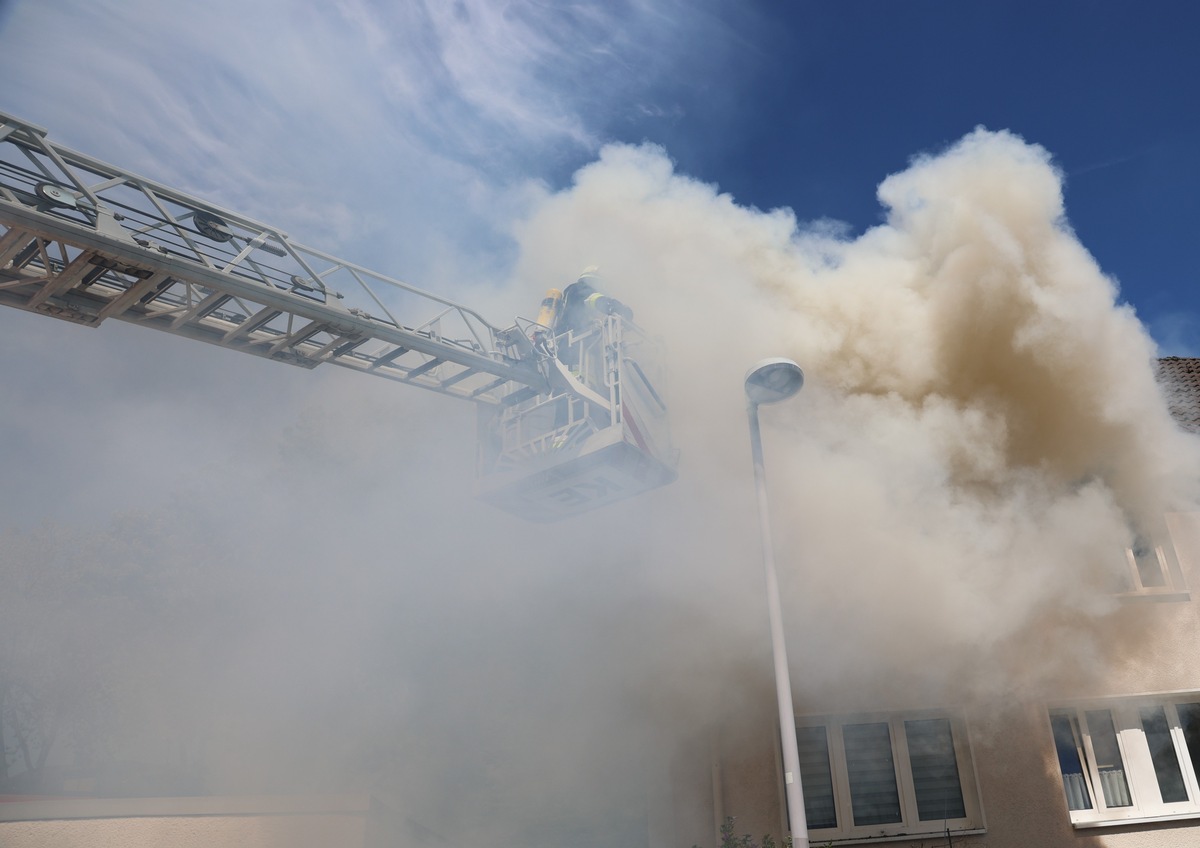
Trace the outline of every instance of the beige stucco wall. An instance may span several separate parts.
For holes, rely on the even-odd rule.
[[[251,798],[65,799],[0,802],[0,846],[7,848],[224,848],[374,848],[416,845],[422,841],[405,834],[404,824],[367,796]]]
[[[1033,704],[1014,707],[991,721],[992,727],[973,746],[988,827],[986,843],[991,848],[1016,848],[1020,846],[1072,846],[1076,848],[1155,848],[1179,848],[1200,844],[1200,819],[1115,827],[1075,828],[1071,826],[1044,705]]]
[[[148,818],[18,822],[0,824],[0,843],[9,848],[137,848],[198,848],[205,846],[239,846],[243,848],[314,848],[332,846],[364,846],[364,822],[353,817],[322,815],[297,817],[261,816],[152,817]]]
[[[986,827],[984,836],[954,836],[953,845],[995,848],[1063,847],[1084,848],[1171,848],[1200,845],[1200,819],[1146,824],[1081,828],[1071,826],[1048,719],[1048,706],[1080,699],[1200,690],[1200,513],[1168,515],[1170,533],[1189,596],[1174,596],[1167,600],[1123,599],[1104,625],[1120,636],[1104,642],[1104,654],[1094,660],[1100,671],[1057,683],[1052,692],[1026,698],[1006,692],[1010,702],[965,712]],[[778,837],[783,830],[782,795],[777,747],[777,727],[770,693],[763,693],[761,709],[742,711],[735,723],[714,729],[717,755],[696,756],[701,740],[678,758],[674,772],[676,806],[674,839],[663,844],[681,848],[716,846],[712,822],[723,814],[737,817],[735,833]],[[846,701],[869,700],[881,711],[955,705],[912,703],[910,692],[904,704],[888,704],[880,695],[887,683],[864,699],[851,692]],[[890,840],[885,844],[901,846],[945,846],[945,839]]]

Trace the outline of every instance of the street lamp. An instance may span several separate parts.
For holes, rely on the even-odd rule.
[[[803,372],[795,362],[784,358],[771,358],[759,362],[747,374],[745,382],[761,536],[773,654],[785,782],[785,795],[794,848],[809,848],[808,832],[803,800],[795,721],[772,539],[770,529],[761,435],[758,414],[759,404],[778,402],[794,396],[803,386]]]

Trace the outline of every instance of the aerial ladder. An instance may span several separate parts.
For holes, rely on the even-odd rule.
[[[110,318],[308,369],[330,364],[471,401],[477,408],[477,497],[528,520],[553,522],[669,483],[676,478],[677,452],[672,448],[657,344],[632,322],[627,311],[596,312],[592,321],[557,327],[553,308],[543,308],[540,322],[520,318],[503,330],[465,306],[291,240],[285,232],[52,142],[43,128],[0,112],[0,304],[95,328]]]

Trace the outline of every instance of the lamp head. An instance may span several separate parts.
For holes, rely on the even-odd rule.
[[[804,382],[803,372],[796,362],[786,358],[770,358],[761,361],[751,368],[745,379],[745,390],[748,400],[754,404],[773,403],[787,399],[799,392]]]

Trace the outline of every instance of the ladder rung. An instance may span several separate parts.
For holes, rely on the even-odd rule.
[[[260,328],[283,313],[279,310],[272,307],[266,307],[249,317],[237,327],[228,331],[222,339],[222,342],[228,342],[249,334]]]
[[[183,324],[193,320],[202,319],[218,309],[231,299],[230,295],[218,291],[214,291],[206,297],[196,306],[174,319],[170,326],[171,329],[176,329]]]
[[[82,253],[56,276],[52,276],[44,284],[39,291],[30,298],[27,305],[30,309],[44,303],[49,297],[65,291],[80,281],[92,266],[89,253]]]
[[[505,377],[500,377],[495,380],[477,389],[471,393],[470,397],[474,398],[487,393],[509,382],[509,379]]]
[[[317,320],[311,322],[293,334],[285,336],[269,348],[268,355],[272,355],[286,348],[292,348],[315,336],[327,328],[327,323]]]
[[[11,228],[0,240],[0,268],[5,267],[12,258],[24,248],[31,240],[35,240],[34,236],[26,231],[15,228]]]
[[[442,381],[441,388],[447,388],[479,372],[475,369],[467,367],[462,370],[458,373]]]
[[[411,380],[423,375],[444,362],[445,360],[436,357],[418,366],[413,368],[405,373],[405,379]]]
[[[390,364],[396,359],[408,352],[410,349],[403,346],[398,346],[387,354],[377,358],[367,370],[375,370],[384,365]]]
[[[120,313],[168,278],[166,272],[161,272],[151,277],[142,280],[111,301],[101,309],[97,316],[96,324],[111,316]]]

